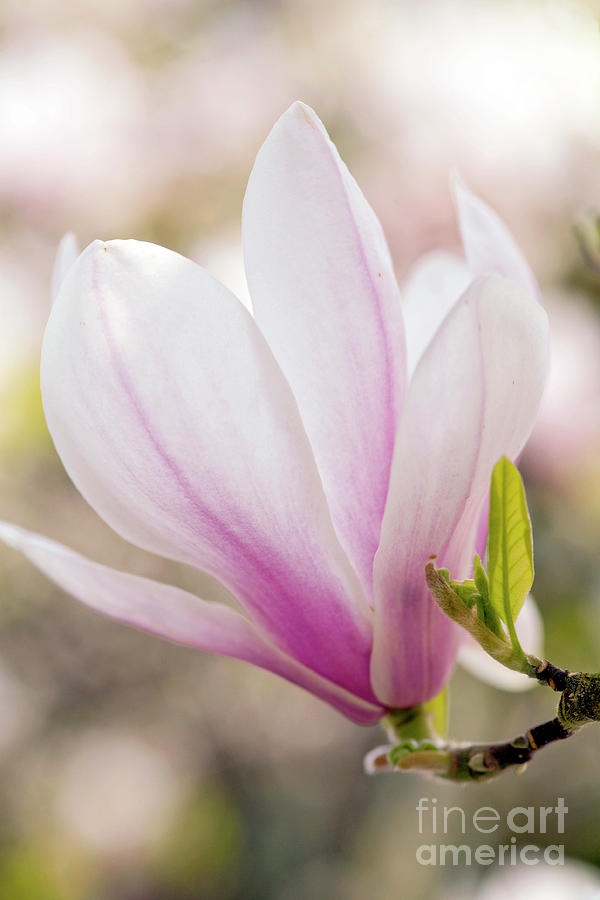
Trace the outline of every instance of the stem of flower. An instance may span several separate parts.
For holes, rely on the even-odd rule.
[[[432,716],[424,704],[406,708],[390,708],[382,721],[384,727],[391,741],[430,741],[439,742],[439,736],[435,729]]]
[[[380,747],[366,758],[366,770],[371,774],[388,771],[404,772],[411,771],[447,780],[466,783],[488,780],[511,768],[520,773],[538,750],[552,743],[568,738],[577,730],[566,727],[560,719],[556,718],[536,726],[507,742],[471,744],[447,744],[436,748],[424,740],[419,746],[414,742],[406,741],[396,746]]]

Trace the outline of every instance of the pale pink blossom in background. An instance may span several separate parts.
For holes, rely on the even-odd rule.
[[[96,728],[85,732],[65,749],[59,778],[53,796],[56,819],[71,839],[104,854],[123,857],[157,839],[171,828],[181,800],[175,775],[159,750],[135,735]]]
[[[152,151],[156,156],[156,165],[164,167],[163,178],[175,181],[233,170],[246,165],[249,148],[257,146],[272,122],[296,92],[297,81],[288,67],[283,45],[260,29],[260,24],[238,13],[238,16],[204,32],[198,40],[187,45],[183,54],[150,74],[148,93],[150,105],[148,117],[153,134]]]
[[[137,70],[119,44],[107,36],[86,31],[76,35],[42,34],[35,31],[22,31],[11,34],[0,56],[0,201],[12,207],[27,223],[65,230],[75,222],[80,230],[95,227],[127,227],[128,214],[138,215],[147,202],[150,171],[145,163],[142,115],[145,102],[143,83]]]
[[[0,396],[9,393],[9,386],[15,377],[19,376],[39,351],[40,340],[43,333],[43,316],[47,315],[47,286],[40,266],[23,267],[20,256],[25,253],[30,260],[40,261],[39,249],[27,241],[13,239],[0,249],[0,318],[2,322],[0,329]],[[0,417],[0,433],[3,429],[2,417]]]
[[[554,292],[549,295],[548,307],[550,323],[550,367],[548,381],[536,423],[523,458],[524,464],[533,476],[561,488],[576,488],[587,484],[583,491],[589,491],[589,478],[600,473],[600,315],[585,297],[576,293]]]
[[[600,121],[596,112],[600,86],[600,40],[595,9],[582,2],[472,4],[471,0],[388,6],[388,15],[373,15],[367,6],[356,17],[344,19],[341,28],[356,66],[356,77],[342,98],[349,110],[361,110],[354,123],[367,135],[377,133],[382,150],[375,149],[356,171],[379,212],[400,270],[432,246],[447,244],[453,235],[452,208],[442,200],[449,168],[469,172],[470,182],[501,208],[508,221],[517,224],[533,268],[545,278],[558,276],[570,255],[564,232],[572,219],[600,190],[596,159],[600,145]],[[393,191],[389,186],[389,171],[397,171]]]
[[[432,601],[425,584],[424,565],[433,553],[459,577],[468,575],[482,532],[480,520],[494,462],[504,454],[516,459],[530,433],[543,390],[547,360],[547,319],[530,269],[499,218],[457,180],[454,190],[467,261],[459,264],[437,256],[423,265],[402,305],[385,240],[378,221],[311,108],[297,102],[278,121],[258,154],[244,199],[243,240],[246,271],[255,319],[224,286],[193,262],[155,245],[133,241],[93,242],[72,265],[73,243],[63,243],[56,272],[66,271],[52,309],[42,354],[42,387],[47,423],[64,465],[84,497],[119,534],[146,550],[195,566],[218,578],[238,601],[247,616],[174,587],[102,567],[45,538],[9,524],[1,525],[0,536],[23,552],[61,586],[98,611],[181,643],[253,662],[303,686],[357,722],[374,723],[388,706],[415,706],[438,693],[450,674],[457,652],[458,632]]]
[[[515,867],[504,866],[492,870],[477,889],[472,888],[466,883],[462,883],[458,891],[444,891],[439,900],[495,900],[504,900],[507,896],[515,900],[529,900],[533,895],[543,897],[547,900],[600,900],[600,877],[596,868],[578,861],[566,859],[564,865],[546,865],[543,861],[543,847],[542,852],[532,856],[529,850],[529,858],[540,860],[537,865],[528,865],[520,864]],[[552,858],[556,858],[555,850]]]

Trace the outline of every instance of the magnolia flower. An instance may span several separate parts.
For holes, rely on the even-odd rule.
[[[312,109],[296,102],[277,122],[258,155],[243,203],[243,245],[254,318],[226,288],[189,260],[160,247],[135,241],[94,242],[69,266],[68,246],[57,270],[66,269],[44,338],[41,379],[46,419],[59,454],[75,485],[104,520],[130,543],[211,573],[228,588],[244,612],[204,601],[181,589],[101,566],[48,539],[5,523],[0,533],[64,589],[97,611],[183,644],[249,661],[308,689],[358,723],[374,723],[388,708],[417,705],[438,693],[451,673],[458,646],[457,630],[428,596],[423,569],[431,554],[460,578],[466,576],[482,531],[479,523],[493,465],[503,453],[515,459],[529,435],[542,393],[547,363],[547,320],[525,261],[495,214],[457,183],[456,198],[470,276],[468,288],[457,290],[454,266],[437,267],[434,287],[424,278],[403,305],[381,227]]]
[[[550,370],[535,427],[523,458],[527,471],[558,488],[591,498],[599,496],[592,486],[600,473],[600,345],[600,319],[597,308],[586,298],[574,292],[567,294],[555,294],[547,299],[552,325],[550,339]]]

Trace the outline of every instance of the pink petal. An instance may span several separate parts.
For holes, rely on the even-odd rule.
[[[381,717],[383,710],[363,701],[317,675],[283,653],[264,639],[253,625],[237,612],[219,603],[209,603],[179,588],[115,570],[91,561],[58,543],[9,523],[0,522],[0,539],[24,553],[38,568],[63,589],[92,609],[119,621],[183,645],[244,660],[273,672],[313,693],[359,724],[372,724]]]
[[[294,392],[316,458],[337,533],[360,576],[365,591],[370,595],[372,587],[372,560],[378,544],[398,416],[405,386],[405,349],[400,300],[389,252],[378,220],[338,154],[317,115],[298,101],[279,119],[259,153],[251,175],[244,203],[243,236],[246,269],[255,316]]]
[[[407,364],[409,377],[411,377],[423,353],[444,319],[471,282],[472,277],[464,260],[454,254],[442,251],[435,251],[425,255],[413,265],[402,288],[403,309],[407,343]]]
[[[424,567],[429,557],[436,554],[439,565],[448,565],[455,577],[466,577],[472,561],[479,512],[487,494],[493,465],[503,453],[515,458],[529,434],[540,401],[547,364],[547,317],[539,304],[515,284],[495,275],[474,282],[444,321],[416,368],[400,422],[381,542],[375,561],[375,627],[372,680],[379,701],[391,706],[411,706],[431,698],[444,686],[456,654],[456,630],[430,599],[424,580]]]
[[[495,273],[502,275],[513,280],[519,284],[541,303],[541,298],[537,282],[526,260],[507,227],[497,214],[477,196],[470,192],[459,177],[455,175],[452,185],[458,219],[464,250],[469,268],[473,277]]]
[[[127,539],[151,551],[197,566],[219,578],[238,598],[256,622],[284,651],[352,692],[372,700],[368,671],[371,640],[370,614],[356,577],[336,538],[314,460],[291,391],[251,316],[230,292],[192,262],[155,245],[129,241],[91,244],[69,271],[54,305],[45,336],[42,360],[42,390],[48,424],[62,461],[79,490],[107,523]]]

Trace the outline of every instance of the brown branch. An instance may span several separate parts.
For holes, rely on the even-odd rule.
[[[520,768],[526,765],[540,749],[554,742],[568,738],[574,732],[565,727],[558,718],[556,718],[532,728],[510,741],[500,743],[472,745],[450,749],[450,765],[448,771],[442,777],[457,781],[474,781],[487,780],[510,768]]]
[[[414,772],[446,780],[468,783],[488,780],[510,769],[521,770],[540,749],[554,742],[568,738],[575,731],[565,727],[558,717],[535,727],[507,742],[471,744],[448,744],[436,746],[424,741],[421,746],[416,742],[404,742],[396,746],[390,745],[378,748],[366,757],[365,766],[369,775],[384,772]]]

